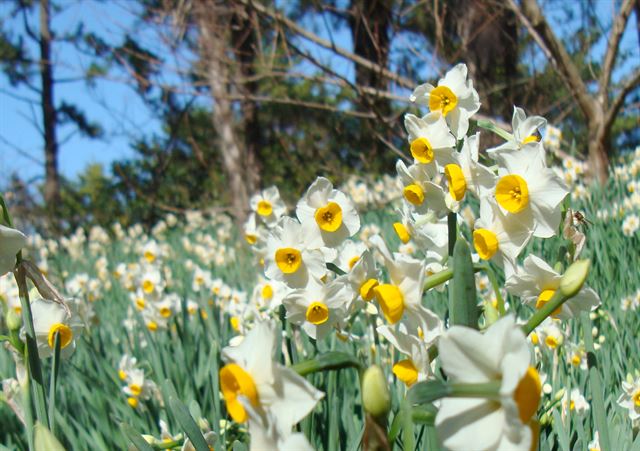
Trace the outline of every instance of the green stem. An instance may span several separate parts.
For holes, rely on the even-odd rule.
[[[453,278],[453,268],[449,267],[437,273],[431,275],[426,278],[424,284],[424,290],[426,291],[430,289],[440,285],[448,281]],[[477,263],[473,265],[474,273],[482,270],[486,270],[486,265],[481,263]]]
[[[508,141],[514,141],[514,135],[499,127],[491,121],[485,120],[477,120],[477,126],[484,129],[488,130]]]
[[[45,392],[41,364],[38,352],[28,291],[25,272],[24,268],[18,267],[15,272],[15,277],[19,290],[19,294],[23,318],[23,324],[26,330],[26,367],[28,376],[30,380],[34,398],[37,419],[48,429],[49,425],[46,403]]]
[[[448,225],[448,253],[449,257],[453,256],[453,252],[457,236],[457,213],[450,212],[447,217]]]
[[[490,382],[471,384],[456,383],[450,384],[450,391],[447,397],[480,398],[496,398],[499,396],[501,381],[498,380]]]
[[[49,394],[48,402],[49,414],[48,412],[50,427],[50,431],[55,437],[55,423],[54,416],[55,414],[56,388],[59,370],[60,356],[61,345],[60,342],[60,334],[55,332],[54,345],[54,352],[52,356],[52,365],[50,377]]]
[[[523,327],[523,331],[527,336],[540,324],[565,302],[568,298],[563,295],[559,289],[555,291],[555,292],[552,298],[542,307],[535,312]]]
[[[505,303],[501,293],[499,284],[498,283],[496,275],[492,268],[487,264],[486,264],[484,269],[488,277],[493,289],[496,296],[497,302],[497,309],[500,315],[500,316],[504,316],[506,312],[505,307]]]

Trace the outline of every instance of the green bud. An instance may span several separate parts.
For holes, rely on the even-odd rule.
[[[582,287],[587,277],[589,270],[590,260],[586,259],[584,260],[577,260],[569,267],[562,277],[560,284],[560,291],[566,298],[570,298],[576,295]]]
[[[8,308],[6,316],[6,322],[7,326],[10,331],[15,331],[19,330],[22,325],[22,317],[12,308]]]
[[[488,327],[494,323],[500,318],[499,313],[497,309],[493,305],[491,301],[485,301],[484,304],[485,327]]]
[[[391,407],[391,400],[387,381],[381,367],[374,365],[365,370],[362,380],[362,392],[363,404],[366,412],[370,413],[374,417],[383,417],[388,413]]]
[[[64,448],[52,433],[45,426],[40,423],[36,423],[35,427],[34,436],[34,447],[36,451],[64,451]]]

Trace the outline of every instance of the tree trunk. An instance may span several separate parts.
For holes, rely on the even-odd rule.
[[[235,120],[231,102],[229,98],[229,82],[232,78],[232,63],[226,50],[231,46],[230,26],[232,18],[232,12],[228,5],[220,5],[205,1],[199,1],[195,8],[197,24],[199,29],[199,42],[201,59],[210,90],[214,105],[212,114],[213,126],[219,137],[223,168],[228,181],[229,199],[236,221],[239,225],[245,220],[249,207],[249,197],[252,191],[251,182],[256,179],[253,174],[257,173],[256,160],[249,161],[246,146],[241,146],[235,132],[234,127]]]
[[[588,121],[589,133],[588,156],[589,169],[592,177],[596,178],[601,185],[605,184],[608,178],[609,158],[608,156],[610,144],[610,127],[605,124],[601,109],[593,120]]]
[[[54,105],[52,67],[50,54],[51,46],[50,21],[49,16],[50,9],[49,0],[40,0],[40,67],[42,86],[41,99],[45,146],[45,177],[44,198],[50,222],[52,226],[58,219],[56,214],[59,209],[60,197],[60,184],[58,168],[58,146],[56,138],[56,110]]]
[[[237,84],[237,91],[246,98],[241,103],[245,152],[246,156],[245,166],[247,171],[245,180],[250,195],[260,187],[261,171],[259,153],[262,146],[262,136],[258,112],[257,102],[249,99],[258,95],[258,84],[256,80],[246,81],[256,75],[255,68],[257,49],[257,43],[255,29],[257,17],[254,11],[250,11],[246,6],[238,4],[235,9],[233,19],[231,36],[239,73],[244,80]]]

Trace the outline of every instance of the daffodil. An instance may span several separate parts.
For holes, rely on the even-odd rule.
[[[226,347],[222,351],[222,358],[226,362],[219,372],[219,379],[222,394],[226,404],[226,410],[233,420],[240,423],[249,421],[249,434],[258,436],[264,430],[270,430],[272,425],[280,436],[290,436],[292,427],[310,413],[323,395],[304,379],[292,370],[281,365],[274,360],[274,353],[281,346],[280,327],[274,322],[258,322],[239,345]]]
[[[557,348],[563,344],[565,339],[563,331],[559,326],[559,321],[552,318],[547,318],[535,329],[534,333],[537,341],[540,346],[548,349],[554,352]]]
[[[445,194],[442,188],[437,184],[432,181],[436,174],[435,169],[426,165],[416,164],[407,167],[401,160],[397,160],[396,169],[401,183],[403,187],[403,196],[410,206],[414,210],[421,214],[425,214],[431,210],[438,217],[442,216],[448,212],[448,208],[445,202]]]
[[[479,257],[483,260],[491,260],[504,268],[507,277],[516,272],[516,259],[532,236],[533,228],[531,224],[521,222],[521,218],[504,214],[492,200],[486,198],[481,200],[480,209],[480,218],[474,223],[473,240],[473,245]]]
[[[418,86],[409,98],[413,102],[428,106],[431,112],[439,112],[445,119],[456,139],[460,140],[467,134],[469,123],[469,118],[479,110],[480,106],[479,95],[473,87],[473,81],[467,79],[467,65],[460,63],[446,73],[444,78],[440,79],[436,87],[428,83]]]
[[[519,218],[524,224],[532,220],[534,225],[534,236],[542,238],[548,238],[556,234],[561,218],[561,202],[569,192],[566,186],[552,170],[546,167],[543,152],[539,149],[528,147],[516,153],[503,154],[504,166],[499,169],[497,182],[494,193],[496,201],[504,212]]]
[[[483,333],[463,326],[453,326],[440,337],[438,344],[441,365],[451,384],[497,384],[496,392],[486,397],[456,397],[442,399],[435,421],[436,430],[444,448],[450,450],[516,450],[529,451],[536,442],[532,424],[541,396],[541,382],[537,371],[531,364],[531,355],[525,335],[511,314],[498,320]]]
[[[520,150],[526,147],[536,147],[541,146],[540,139],[541,139],[540,130],[546,126],[547,121],[543,117],[537,116],[533,116],[527,117],[523,109],[515,106],[512,119],[512,126],[513,132],[510,139],[498,146],[487,150],[487,154],[500,162],[503,154]]]
[[[488,168],[478,162],[479,136],[479,132],[474,135],[469,137],[465,137],[461,152],[455,154],[455,160],[443,167],[447,182],[449,193],[452,199],[458,202],[462,200],[467,192],[470,192],[478,198],[484,197],[485,194],[492,190],[495,185],[496,178],[493,172]]]
[[[23,248],[27,246],[27,239],[25,235],[16,229],[0,225],[0,276],[12,271],[16,263],[16,254]]]
[[[582,415],[586,413],[590,408],[589,404],[578,388],[573,388],[570,393],[565,392],[561,401],[562,411],[561,417],[564,419],[570,411],[573,414]]]
[[[374,297],[374,288],[379,284],[378,279],[378,275],[373,255],[370,250],[365,250],[354,264],[347,276],[347,280],[351,285],[352,291],[361,297],[365,301],[371,301]]]
[[[454,156],[456,141],[455,137],[451,134],[444,118],[440,112],[432,112],[420,118],[412,114],[406,114],[404,122],[407,131],[411,154],[417,163],[426,164],[432,164],[436,167],[442,167],[449,163],[454,162]]]
[[[82,323],[67,306],[60,303],[43,299],[36,299],[31,303],[31,307],[33,318],[33,325],[40,358],[46,358],[52,355],[54,350],[56,336],[58,336],[61,351],[60,354],[63,358],[68,358],[73,352],[75,348],[75,339],[83,328]]]
[[[341,191],[334,189],[330,181],[323,177],[318,177],[297,204],[296,214],[301,223],[305,225],[307,232],[313,234],[309,238],[310,243],[317,248],[324,246],[330,248],[336,248],[346,239],[357,233],[360,228],[360,218],[351,200]]]
[[[618,399],[617,402],[619,406],[626,410],[629,417],[635,427],[640,426],[640,376],[634,381],[629,376],[626,381],[622,381],[622,386],[623,392]]]
[[[347,289],[344,278],[340,278],[326,284],[310,284],[304,289],[291,291],[284,299],[283,304],[287,311],[287,318],[294,324],[300,325],[305,332],[312,338],[319,340],[323,339],[336,325],[340,325],[344,320],[349,310],[353,296],[351,290]]]
[[[411,334],[401,325],[395,329],[389,326],[378,326],[377,331],[392,344],[392,346],[407,357],[395,363],[392,370],[395,376],[409,387],[417,382],[425,380],[432,373],[430,363],[428,349],[434,344],[443,331],[443,326],[442,322],[437,315],[433,314],[428,317],[430,323],[427,330],[419,329],[417,334]]]
[[[286,206],[280,197],[280,195],[277,187],[272,186],[252,196],[250,200],[250,205],[251,209],[263,223],[270,227],[275,226],[278,221],[286,212]]]
[[[308,241],[313,233],[312,225],[308,223],[302,225],[290,217],[283,217],[278,226],[273,228],[267,242],[267,250],[264,258],[265,266],[265,275],[270,279],[285,282],[290,288],[304,288],[315,279],[320,280],[327,272],[323,253],[317,249],[310,249]]]
[[[521,297],[524,302],[538,309],[544,306],[553,296],[559,288],[562,276],[552,268],[542,259],[530,253],[524,261],[524,268],[506,280],[505,287],[509,293]],[[561,319],[566,319],[577,317],[580,312],[595,310],[600,304],[600,299],[597,293],[592,289],[583,284],[579,292],[573,297],[563,303],[559,309],[552,313],[553,317]]]
[[[381,283],[373,289],[376,298],[386,320],[391,324],[395,324],[405,317],[410,331],[417,331],[419,327],[424,331],[428,329],[434,314],[428,309],[422,305],[422,296],[424,287],[425,267],[424,262],[408,256],[396,253],[392,255],[379,235],[371,238],[372,242],[383,257],[389,275],[390,283]]]

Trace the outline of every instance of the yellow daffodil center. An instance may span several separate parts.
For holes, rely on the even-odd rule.
[[[544,289],[540,294],[537,299],[536,304],[536,308],[539,309],[549,302],[549,301],[554,295],[556,290],[552,289]],[[557,316],[561,311],[561,307],[559,307],[552,312],[552,316]]]
[[[136,298],[135,302],[136,306],[139,310],[143,310],[145,307],[146,303],[144,299],[140,297],[138,298]]]
[[[273,289],[270,284],[265,284],[262,289],[262,290],[261,294],[263,299],[268,300],[269,300],[273,297],[274,291],[273,293]]]
[[[531,342],[535,345],[536,345],[539,343],[539,339],[538,335],[534,332],[533,331],[530,335]]]
[[[144,292],[148,294],[152,293],[154,291],[155,287],[154,283],[150,280],[147,279],[143,281],[143,283],[142,287]]]
[[[526,208],[529,202],[529,194],[527,182],[520,176],[515,174],[512,174],[501,177],[496,186],[496,201],[506,210],[511,213],[517,213]]]
[[[410,241],[410,235],[408,229],[402,223],[398,222],[397,222],[393,224],[393,227],[397,235],[401,241],[405,244]]]
[[[405,187],[403,193],[406,200],[412,204],[418,206],[422,205],[424,201],[425,196],[423,190],[418,184],[412,184]]]
[[[636,407],[640,407],[640,389],[639,389],[635,391],[632,396],[632,400],[633,400]]]
[[[121,380],[125,380],[127,376],[126,372],[124,370],[120,369],[118,372],[118,376]]]
[[[371,301],[375,295],[374,288],[378,286],[378,281],[372,277],[362,284],[359,290],[361,297],[366,301]]]
[[[146,259],[148,263],[152,263],[155,261],[156,257],[154,253],[150,251],[146,251],[144,254],[144,258]]]
[[[141,392],[142,392],[142,388],[140,385],[133,383],[129,385],[129,389],[134,396],[140,396]]]
[[[273,210],[272,204],[268,201],[263,199],[258,202],[257,209],[257,213],[261,216],[266,217],[271,215]]]
[[[329,202],[323,207],[317,209],[315,213],[315,220],[321,230],[328,232],[334,232],[338,230],[342,224],[342,209],[336,202]]]
[[[296,272],[300,268],[302,261],[301,254],[299,250],[292,248],[281,248],[276,251],[275,256],[275,260],[278,267],[283,273],[288,274],[292,274]]]
[[[411,359],[406,359],[401,361],[400,361],[394,365],[392,370],[394,374],[397,378],[403,382],[408,386],[410,386],[417,382],[418,376],[418,371]]]
[[[538,135],[534,134],[528,136],[522,141],[522,145],[525,145],[529,143],[539,142],[540,141],[540,137]]]
[[[555,337],[551,335],[550,335],[545,338],[545,343],[549,348],[554,349],[560,344],[559,340]]]
[[[257,237],[256,235],[247,233],[246,235],[245,233],[245,239],[248,244],[252,245],[256,243],[257,241]]]
[[[404,310],[404,300],[403,295],[398,286],[390,284],[382,284],[374,288],[373,291],[387,321],[393,324],[397,323],[402,317]]]
[[[315,325],[319,325],[325,323],[329,318],[329,309],[323,302],[315,301],[308,306],[306,313],[306,317],[307,321]]]
[[[488,260],[495,254],[498,249],[498,241],[495,233],[487,229],[478,229],[473,232],[473,241],[474,247],[480,258],[484,260]]]
[[[230,324],[233,330],[237,332],[241,331],[240,330],[240,319],[237,317],[235,316],[230,318]]]
[[[513,397],[518,407],[520,418],[523,424],[527,424],[532,417],[536,413],[541,397],[542,386],[539,375],[536,369],[530,366],[524,376],[519,382],[514,393]]]
[[[430,143],[427,139],[423,137],[419,137],[411,142],[410,146],[410,150],[412,155],[414,159],[421,163],[426,164],[433,162],[434,156],[433,149]]]
[[[172,312],[170,308],[165,306],[164,306],[160,308],[159,312],[162,317],[167,318],[171,316]]]
[[[457,97],[451,90],[451,89],[445,86],[438,86],[429,93],[429,107],[430,111],[441,111],[444,117],[457,106]]]
[[[54,323],[50,328],[48,334],[48,342],[49,346],[53,349],[55,344],[55,337],[57,333],[59,335],[60,349],[63,349],[71,343],[73,337],[73,333],[71,329],[66,325],[61,323]]]
[[[444,172],[448,182],[449,191],[454,200],[458,201],[462,200],[465,194],[467,186],[465,177],[460,166],[456,164],[449,164],[445,166]]]
[[[138,405],[138,399],[134,397],[130,397],[126,400],[130,407],[131,407],[135,409]]]
[[[571,362],[574,366],[576,366],[580,365],[581,361],[581,359],[580,355],[576,354],[575,353],[572,357]]]
[[[245,396],[253,406],[257,407],[259,404],[257,388],[253,379],[247,372],[238,365],[232,363],[226,365],[220,370],[219,375],[221,390],[226,403],[227,411],[234,421],[240,423],[244,422],[248,419],[248,415],[242,404],[238,399],[238,396]]]
[[[157,331],[158,327],[158,324],[154,321],[149,321],[147,324],[148,331],[149,330],[153,332]]]

